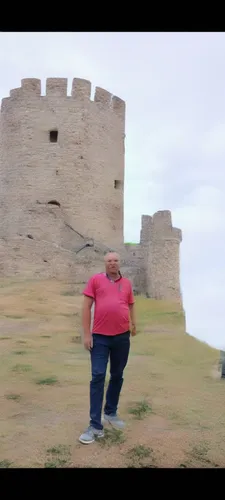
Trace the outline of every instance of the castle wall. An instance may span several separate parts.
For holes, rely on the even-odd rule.
[[[92,249],[85,249],[78,254],[72,251],[45,241],[37,241],[20,237],[16,237],[7,242],[0,239],[0,275],[3,277],[11,277],[16,276],[23,279],[47,279],[51,278],[70,282],[76,285],[80,291],[83,289],[84,285],[91,275],[100,272],[104,271],[104,264],[103,257],[101,252],[96,252]]]
[[[162,210],[152,216],[142,215],[140,243],[133,245],[124,245],[123,235],[125,102],[96,86],[94,100],[90,100],[91,84],[88,80],[73,79],[71,96],[67,95],[67,78],[48,78],[46,84],[46,95],[41,95],[41,82],[37,79],[23,79],[20,88],[11,90],[9,97],[2,100],[0,119],[0,276],[19,276],[23,278],[54,278],[73,282],[80,294],[84,284],[91,275],[104,270],[104,253],[111,248],[121,254],[121,272],[131,280],[136,293],[142,293],[154,298],[182,301],[180,289],[180,243],[183,235],[180,230],[172,227],[171,212]],[[87,242],[91,245],[84,247]]]
[[[104,271],[104,253],[109,249],[94,240],[94,247],[84,247],[84,241],[70,228],[64,227],[64,240],[61,246],[51,241],[26,238],[22,235],[13,238],[9,241],[0,240],[0,275],[5,276],[23,276],[23,278],[53,278],[66,280],[76,285],[80,294],[85,283],[93,274]],[[182,236],[180,230],[172,227],[171,214],[167,211],[162,211],[147,219],[143,215],[142,222],[142,236],[145,225],[146,233],[146,238],[142,238],[140,244],[119,246],[112,248],[120,253],[122,274],[132,281],[134,292],[140,294],[146,294],[151,298],[177,301],[183,303],[180,289],[179,248]],[[58,226],[58,232],[63,231]],[[65,222],[62,217],[61,224]]]
[[[9,98],[3,98],[1,112],[1,165],[3,193],[2,201],[4,216],[4,223],[1,229],[3,235],[9,237],[19,233],[26,234],[34,231],[37,238],[53,233],[60,241],[60,235],[56,236],[54,219],[57,218],[57,209],[51,223],[44,210],[37,210],[37,201],[41,203],[43,209],[50,200],[58,200],[68,221],[80,233],[88,237],[93,237],[106,245],[123,243],[124,142],[125,102],[102,89],[96,87],[94,101],[90,101],[91,83],[85,80],[73,79],[72,96],[67,96],[67,79],[49,78],[46,85],[46,96],[41,96],[41,81],[34,79],[24,79],[20,88],[11,90]],[[55,130],[59,133],[57,142],[50,142],[49,132]]]
[[[139,294],[146,293],[147,287],[146,260],[147,262],[147,248],[145,248],[140,244],[136,244],[130,245],[125,245],[125,251],[121,253],[121,265],[124,273],[132,282],[134,291]]]
[[[180,243],[182,240],[182,234],[180,229],[172,228],[171,211],[158,211],[153,216],[150,222],[150,243],[147,261],[147,292],[149,296],[158,299],[181,301],[180,278]]]

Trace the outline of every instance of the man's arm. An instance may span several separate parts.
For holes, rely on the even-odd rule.
[[[93,343],[92,343],[91,320],[91,310],[93,303],[95,299],[95,278],[93,275],[89,280],[84,290],[83,291],[84,298],[83,302],[82,315],[82,323],[84,335],[84,345],[86,349],[90,350],[92,347]]]
[[[129,304],[130,319],[131,323],[131,330],[132,336],[135,336],[136,334],[136,314],[135,303],[131,303],[133,304]]]
[[[135,336],[136,334],[136,313],[135,304],[135,300],[131,283],[130,284],[130,291],[128,305],[129,303],[129,309],[131,325],[131,332],[132,336]]]
[[[90,334],[91,318],[91,310],[94,300],[93,298],[88,296],[84,296],[83,304],[82,317],[83,327],[84,335],[86,336]]]
[[[130,319],[131,321],[132,327],[133,325],[136,326],[136,315],[135,304],[133,303],[131,304],[129,304]]]
[[[91,310],[94,300],[93,298],[85,295],[84,298],[83,303],[82,316],[82,320],[84,335],[84,345],[86,349],[90,350],[92,346],[92,336],[90,328],[91,326]]]

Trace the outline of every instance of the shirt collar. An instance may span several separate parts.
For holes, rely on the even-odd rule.
[[[115,280],[111,279],[107,273],[105,273],[105,276],[111,281],[117,282],[118,281],[122,278],[122,275],[120,271],[119,272],[119,278],[118,278]]]

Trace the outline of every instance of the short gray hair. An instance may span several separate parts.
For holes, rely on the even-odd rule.
[[[114,251],[107,251],[104,256],[104,260],[106,260],[107,255],[112,254],[114,254],[118,256],[118,260],[120,260],[120,254],[119,256],[118,252]]]

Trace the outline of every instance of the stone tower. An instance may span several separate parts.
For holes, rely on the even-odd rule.
[[[142,217],[142,226],[140,242],[145,251],[146,271],[146,290],[149,296],[158,299],[166,299],[170,300],[181,301],[180,278],[180,244],[182,240],[182,234],[181,230],[172,226],[171,211],[165,210],[156,212],[153,217],[146,215]]]
[[[23,79],[19,88],[10,91],[10,97],[2,99],[0,118],[0,276],[20,276],[24,278],[54,278],[71,281],[81,289],[90,275],[103,270],[103,255],[110,247],[120,252],[123,273],[130,278],[137,293],[142,293],[154,298],[182,302],[180,287],[180,243],[182,239],[181,229],[173,228],[170,211],[160,211],[151,216],[143,214],[140,243],[133,245],[124,245],[123,231],[125,138],[125,102],[96,86],[94,100],[91,100],[91,82],[81,79],[73,79],[71,96],[67,92],[67,78],[47,78],[45,94],[41,96],[41,81],[37,79]]]
[[[103,89],[96,87],[93,102],[90,98],[92,84],[88,81],[74,78],[71,95],[67,95],[67,78],[48,78],[46,82],[46,95],[41,95],[41,81],[37,79],[23,79],[20,87],[10,91],[10,96],[2,100],[0,123],[1,205],[1,236],[9,239],[17,234],[24,235],[32,232],[34,239],[52,240],[60,245],[63,239],[53,211],[60,207],[68,223],[75,227],[76,231],[88,238],[93,238],[106,245],[120,246],[123,241],[124,170],[125,102]],[[51,220],[47,217],[44,208],[50,204],[53,212]]]

